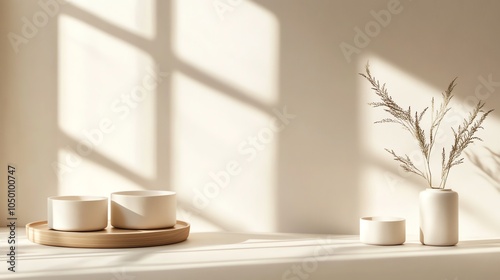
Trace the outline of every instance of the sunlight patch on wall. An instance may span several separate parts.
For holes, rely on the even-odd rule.
[[[102,196],[109,196],[110,192],[145,189],[141,184],[120,173],[110,171],[107,166],[98,163],[84,158],[74,150],[67,146],[60,149],[58,153],[58,161],[61,163],[70,160],[76,165],[68,167],[72,170],[60,177],[60,183],[58,187],[58,191],[56,195],[79,195]]]
[[[272,117],[248,105],[227,97],[223,94],[177,71],[172,77],[172,184],[178,193],[180,201],[196,212],[201,213],[216,220],[221,220],[233,230],[269,230],[274,227],[274,202],[276,163],[276,147],[278,140],[278,135],[270,129]]]
[[[101,179],[110,177],[106,173],[120,172],[116,176],[136,177],[150,180],[156,177],[156,95],[156,87],[160,81],[157,76],[157,72],[149,55],[85,23],[70,17],[62,15],[59,19],[58,96],[58,121],[64,148],[80,155],[88,168],[75,167],[74,170],[81,168],[86,172],[71,172],[67,176],[78,176],[72,179],[84,181],[95,180],[97,186],[101,187],[114,180],[109,181]],[[64,188],[64,180],[60,183]],[[102,166],[108,171],[103,172]]]
[[[244,1],[229,15],[225,16],[223,21],[218,15],[211,1],[197,1],[183,0],[173,2],[173,51],[182,62],[186,63],[219,81],[264,104],[273,105],[278,101],[279,71],[279,23],[276,17],[269,11],[250,1]]]
[[[148,39],[154,39],[156,35],[155,10],[155,0],[122,0],[118,1],[110,0],[91,1],[81,0],[71,0],[70,4],[87,11],[100,18],[123,29]]]

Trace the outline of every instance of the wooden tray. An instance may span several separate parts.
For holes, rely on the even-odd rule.
[[[122,248],[143,247],[165,245],[185,241],[188,237],[191,224],[178,220],[176,224],[173,228],[146,230],[135,230],[119,229],[109,226],[104,230],[88,232],[80,232],[58,231],[49,228],[46,221],[33,222],[26,225],[26,234],[29,240],[35,243],[44,245],[68,247],[83,248]]]

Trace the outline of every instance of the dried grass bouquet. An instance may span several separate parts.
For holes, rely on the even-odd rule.
[[[447,157],[445,148],[442,149],[441,156],[441,181],[438,187],[432,185],[432,174],[430,166],[431,153],[436,141],[437,133],[445,116],[450,110],[449,103],[453,97],[452,92],[456,85],[456,78],[451,82],[446,90],[442,94],[442,100],[440,106],[435,107],[434,97],[431,101],[430,112],[430,127],[426,128],[422,126],[422,120],[429,108],[428,106],[420,112],[416,111],[413,112],[411,107],[404,109],[396,103],[388,93],[384,83],[381,87],[378,80],[373,77],[367,63],[366,68],[366,73],[358,73],[363,77],[367,79],[376,95],[380,98],[380,101],[368,103],[375,108],[381,107],[391,116],[375,122],[376,123],[393,123],[397,124],[410,133],[417,142],[420,150],[425,160],[425,170],[423,171],[414,164],[408,155],[401,156],[397,154],[393,150],[386,149],[406,172],[410,172],[422,177],[426,180],[430,188],[443,189],[445,188],[448,176],[452,167],[463,163],[464,158],[461,157],[462,152],[471,144],[476,140],[481,141],[483,140],[475,136],[478,130],[482,128],[482,123],[493,110],[483,111],[484,102],[479,101],[469,114],[457,128],[451,128],[454,136],[454,140]]]

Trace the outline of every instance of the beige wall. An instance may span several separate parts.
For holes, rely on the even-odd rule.
[[[1,96],[2,127],[1,157],[2,175],[2,201],[6,201],[6,181],[7,163],[14,164],[17,168],[17,178],[18,203],[16,213],[20,224],[45,218],[45,198],[57,192],[58,182],[49,162],[57,160],[58,138],[57,115],[57,45],[56,20],[51,20],[44,28],[40,28],[36,36],[17,54],[12,50],[8,37],[9,32],[19,33],[22,25],[21,18],[25,16],[30,16],[40,9],[33,1],[2,1],[2,38]],[[1,216],[3,221],[8,209],[3,209]],[[7,206],[2,202],[2,208]]]
[[[369,215],[406,216],[409,234],[418,234],[418,192],[426,187],[424,182],[400,172],[383,148],[413,153],[415,145],[399,128],[371,124],[383,115],[365,104],[375,99],[367,83],[357,76],[369,59],[375,74],[388,84],[390,92],[404,104],[422,108],[434,97],[438,98],[453,77],[459,76],[453,116],[462,117],[465,100],[474,100],[474,93],[483,78],[500,81],[498,28],[500,20],[496,14],[500,6],[496,1],[482,1],[480,5],[471,1],[361,1],[139,1],[77,1],[57,6],[60,10],[15,54],[8,39],[1,40],[2,73],[1,114],[2,119],[1,166],[14,162],[19,170],[19,219],[23,223],[45,218],[46,196],[73,194],[109,195],[112,191],[134,189],[172,189],[179,193],[179,217],[192,221],[194,230],[210,230],[357,233],[358,217]],[[484,148],[500,154],[499,137],[500,120],[496,111],[486,123],[481,135],[486,140],[470,150],[471,160],[453,170],[448,184],[461,194],[461,233],[463,237],[496,236],[500,233],[500,218],[494,210],[500,199],[499,158]],[[34,1],[2,1],[2,34],[7,38],[8,31],[22,35],[23,19],[44,10]],[[482,87],[477,96],[487,101],[489,107],[498,109],[500,86]],[[284,109],[295,117],[284,120],[276,115]],[[341,50],[351,44],[353,53],[346,56]],[[372,35],[359,35],[358,27]]]

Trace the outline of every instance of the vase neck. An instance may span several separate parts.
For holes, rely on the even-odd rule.
[[[448,192],[446,191],[451,192],[452,190],[453,189],[449,189],[433,188],[427,188],[426,191],[437,192]]]

